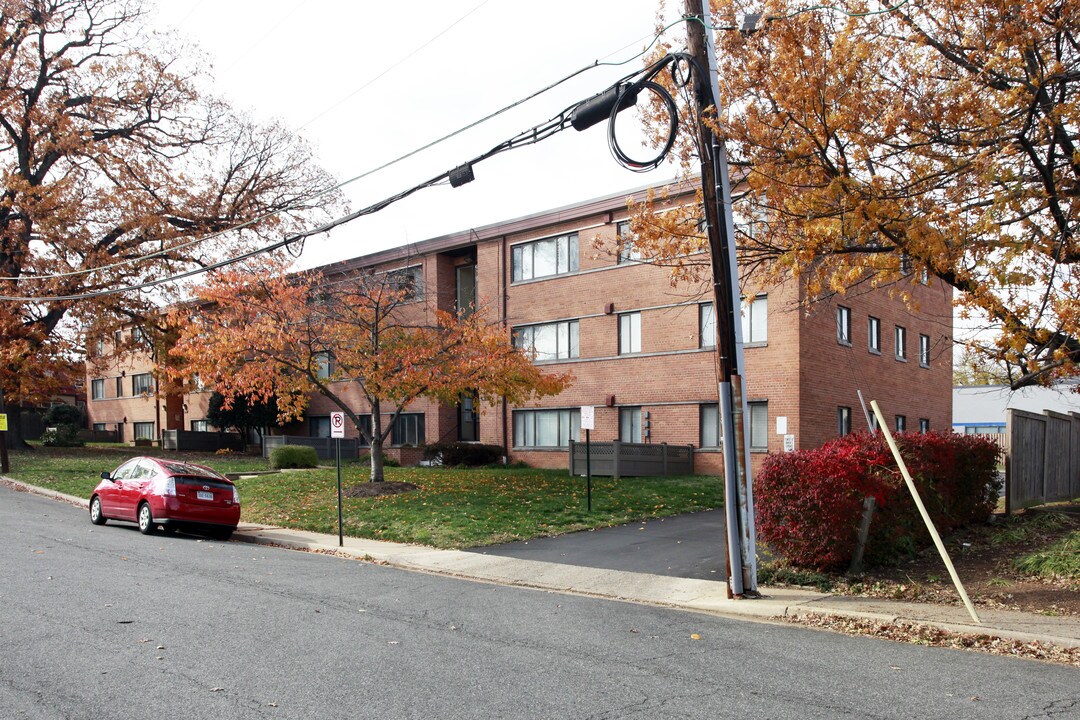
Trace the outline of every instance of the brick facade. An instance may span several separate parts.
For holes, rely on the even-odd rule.
[[[700,330],[701,287],[671,286],[668,269],[638,262],[616,261],[616,225],[627,218],[627,195],[617,195],[446,236],[324,267],[329,275],[362,268],[389,270],[422,264],[425,299],[414,312],[456,308],[458,268],[475,266],[477,312],[508,329],[537,333],[549,339],[576,337],[575,356],[537,361],[545,367],[574,374],[575,382],[561,394],[523,407],[508,407],[500,400],[480,405],[480,441],[506,447],[508,458],[546,467],[566,467],[565,438],[546,446],[515,443],[514,418],[536,430],[536,438],[552,437],[558,413],[523,415],[523,411],[574,410],[586,404],[597,407],[593,439],[610,440],[620,436],[620,414],[635,420],[644,442],[694,445],[699,472],[719,472],[723,462],[718,449],[702,443],[702,406],[716,404],[717,392],[714,352]],[[756,467],[766,452],[783,452],[785,434],[794,436],[795,448],[815,447],[838,433],[838,407],[850,408],[852,430],[865,428],[858,390],[868,404],[876,398],[891,422],[904,415],[909,430],[918,430],[921,418],[933,429],[948,429],[951,421],[951,290],[937,282],[911,284],[914,311],[881,288],[808,304],[797,281],[757,289],[767,310],[767,334],[746,344],[746,398],[753,406]],[[424,442],[459,440],[459,410],[421,399],[406,410],[424,415]],[[92,422],[132,421],[158,411],[153,398],[107,398],[89,403]],[[206,393],[187,396],[159,421],[166,429],[205,417]],[[313,419],[337,410],[325,397],[313,396],[305,420],[283,430],[289,434],[309,434]],[[851,324],[850,343],[837,341],[837,306],[847,308]],[[880,321],[880,352],[871,352],[867,344],[868,317]],[[906,329],[907,358],[897,360],[894,338],[897,325]],[[366,404],[355,388],[340,387],[354,411],[365,412]],[[88,382],[122,371],[107,363],[88,368]],[[620,318],[626,315],[627,343],[632,352],[620,352]],[[928,338],[929,364],[920,363],[920,336]],[[126,373],[138,372],[146,365],[128,361]],[[576,251],[569,258],[570,238],[576,238]],[[515,260],[522,266],[515,281]]]

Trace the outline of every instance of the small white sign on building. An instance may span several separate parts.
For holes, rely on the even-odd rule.
[[[795,451],[795,434],[785,434],[783,444],[784,452],[791,452]]]
[[[591,430],[595,429],[595,410],[594,406],[580,406],[580,426],[582,430]]]
[[[787,435],[787,416],[778,416],[776,419],[776,435]]]
[[[342,412],[332,412],[330,416],[331,438],[345,438],[345,414]]]

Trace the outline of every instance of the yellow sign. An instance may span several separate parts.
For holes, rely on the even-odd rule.
[[[0,431],[8,431],[7,422],[7,414],[0,414]]]

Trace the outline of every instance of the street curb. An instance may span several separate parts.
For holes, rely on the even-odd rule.
[[[8,477],[0,475],[0,482],[11,487],[15,490],[51,498],[88,509],[88,499],[86,499],[18,481]]]

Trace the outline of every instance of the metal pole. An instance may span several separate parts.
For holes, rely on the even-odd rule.
[[[585,429],[586,441],[586,466],[587,488],[587,509],[591,514],[591,456],[590,433],[590,429]]]
[[[339,547],[343,547],[343,523],[342,500],[341,465],[341,438],[336,438],[336,458],[337,480],[337,492],[339,536]]]

